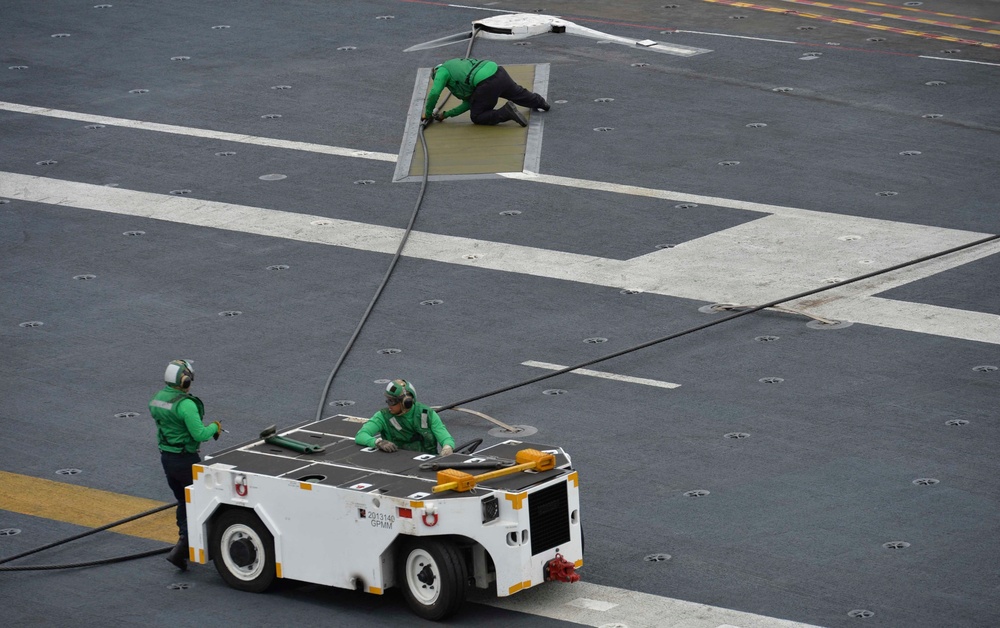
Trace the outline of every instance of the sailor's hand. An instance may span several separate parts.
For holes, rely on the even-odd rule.
[[[216,431],[213,437],[214,440],[218,440],[222,431],[221,422],[217,421],[213,421],[213,424],[216,425]]]
[[[453,450],[452,446],[446,445],[441,449],[440,456],[447,456],[452,454]]]
[[[442,113],[436,113],[434,114],[433,115],[433,119],[439,122],[443,122],[446,116]]]
[[[391,441],[384,439],[380,439],[375,443],[378,449],[385,452],[390,453],[397,451],[398,447]]]
[[[421,123],[425,126],[427,126],[433,122],[436,118],[437,117],[433,115],[431,116],[427,116],[426,114],[421,116]]]

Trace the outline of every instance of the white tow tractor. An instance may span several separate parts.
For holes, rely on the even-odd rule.
[[[451,615],[465,599],[466,587],[495,588],[498,597],[508,596],[550,580],[576,582],[583,557],[578,474],[561,447],[508,440],[471,454],[456,453],[443,457],[402,450],[391,454],[355,445],[354,437],[364,418],[338,415],[278,432],[269,427],[258,440],[220,452],[194,466],[194,483],[186,489],[190,561],[203,564],[211,560],[230,587],[262,593],[279,577],[378,594],[398,585],[412,610],[421,617],[437,621]]]

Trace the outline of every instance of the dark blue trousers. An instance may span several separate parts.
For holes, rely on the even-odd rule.
[[[180,538],[186,541],[188,534],[186,511],[186,504],[185,487],[193,483],[192,465],[201,462],[199,453],[173,453],[161,451],[161,461],[168,484],[178,503],[176,511],[176,520]]]
[[[532,109],[541,108],[545,103],[545,99],[517,84],[501,65],[494,75],[482,81],[476,86],[470,99],[470,118],[474,124],[483,125],[494,125],[507,120],[503,116],[501,111],[495,109],[499,99],[504,98],[518,105]]]

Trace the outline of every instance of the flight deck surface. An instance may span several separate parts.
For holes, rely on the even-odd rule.
[[[1000,626],[1000,421],[1000,243],[1000,114],[1000,8],[995,1],[603,0],[450,3],[427,1],[3,0],[0,11],[0,560],[170,501],[147,406],[170,359],[195,361],[195,393],[229,432],[202,445],[202,455],[295,475],[305,457],[237,447],[276,422],[280,432],[339,415],[370,417],[380,409],[387,380],[406,377],[431,407],[477,398],[440,415],[458,444],[483,437],[481,450],[511,456],[503,442],[556,443],[573,457],[587,539],[582,581],[477,598],[452,620],[455,626],[793,627],[980,628]],[[180,573],[159,556],[84,569],[0,573],[0,625],[156,626],[309,624],[318,620],[364,628],[415,622],[397,591],[376,595],[286,581],[262,597],[229,590],[208,564]],[[398,264],[325,398],[323,386],[383,278],[417,202],[415,97],[434,65],[466,53],[469,42],[403,51],[469,30],[472,22],[508,12],[552,15],[608,35],[604,39],[552,32],[514,41],[475,38],[471,55],[533,72],[552,108],[529,112],[530,125],[476,129],[456,118],[426,128],[429,144],[476,137],[450,164],[492,163],[500,143],[525,154],[521,169],[498,168],[486,178],[432,178]],[[172,511],[0,566],[78,563],[166,547],[177,538]],[[320,430],[327,481],[350,485],[378,475],[424,486],[406,456],[366,453],[349,440],[358,423]],[[698,54],[664,54],[615,39],[659,42]],[[732,318],[745,309],[826,287],[807,296]],[[476,413],[535,433],[508,434]],[[585,363],[581,368],[516,388],[510,386]]]

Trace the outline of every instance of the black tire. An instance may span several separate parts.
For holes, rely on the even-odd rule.
[[[451,616],[464,602],[468,577],[466,564],[459,550],[452,544],[439,540],[418,538],[402,545],[397,557],[397,581],[410,608],[417,615],[427,620],[438,621]]]
[[[276,563],[273,537],[256,514],[251,510],[240,508],[223,512],[213,524],[210,542],[210,550],[216,569],[229,586],[239,590],[257,593],[266,591],[277,580]]]

